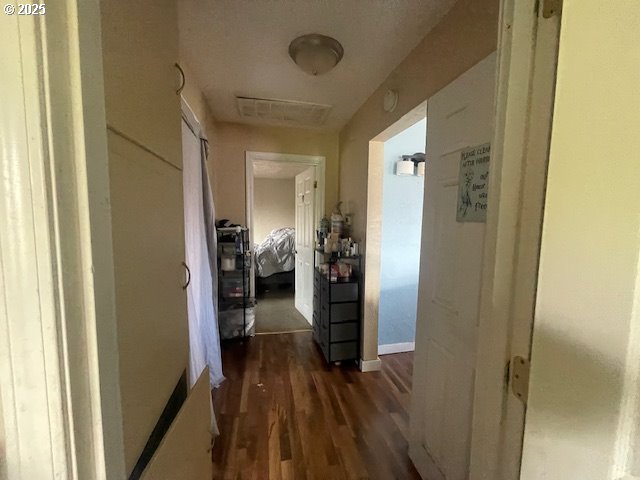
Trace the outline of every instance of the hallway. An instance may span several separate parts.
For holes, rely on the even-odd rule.
[[[327,367],[309,332],[257,336],[245,342],[229,344],[222,352],[227,380],[213,392],[215,409],[221,434],[216,439],[213,451],[214,479],[348,479],[353,478],[390,479],[395,478],[408,479],[419,478],[407,455],[408,415],[413,355],[409,353],[382,356],[382,371],[362,374],[352,365]]]

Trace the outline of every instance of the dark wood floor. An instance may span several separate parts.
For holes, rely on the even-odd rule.
[[[381,372],[360,373],[354,366],[327,367],[308,332],[257,336],[242,343],[223,346],[223,366],[227,379],[220,388],[214,391],[214,405],[221,434],[216,440],[213,451],[214,479],[296,479],[338,480],[343,479],[420,479],[407,455],[408,411],[411,383],[412,353],[383,356]]]

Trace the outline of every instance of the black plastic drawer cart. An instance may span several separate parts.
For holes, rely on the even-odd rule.
[[[316,249],[314,268],[313,338],[322,351],[325,358],[328,363],[340,362],[353,360],[358,361],[360,357],[361,312],[360,257],[339,257]],[[332,281],[319,270],[318,263],[318,257],[321,261],[332,264],[338,261],[353,263],[353,275],[349,278]]]

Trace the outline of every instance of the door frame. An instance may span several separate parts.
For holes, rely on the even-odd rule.
[[[7,154],[0,157],[5,176],[0,184],[0,210],[5,221],[0,222],[0,279],[0,344],[1,403],[6,443],[6,472],[12,478],[125,478],[120,400],[107,143],[99,1],[70,0],[48,10],[46,16],[1,16],[2,30],[15,32],[13,39],[0,45],[3,64],[16,74],[3,78],[3,88],[8,91],[4,113],[0,117],[0,147]]]
[[[560,27],[560,11],[547,18],[543,13],[546,2],[536,2],[536,9],[530,3],[514,0],[501,0],[494,138],[492,144],[489,201],[485,239],[477,360],[476,380],[470,458],[470,480],[486,479],[507,480],[519,478],[526,407],[511,393],[508,379],[510,360],[517,355],[529,359],[532,334],[548,161],[553,112],[556,68]]]
[[[359,365],[363,372],[381,370],[380,352],[378,336],[380,294],[381,288],[382,225],[384,201],[383,194],[384,166],[384,143],[424,119],[428,117],[426,99],[404,115],[390,126],[369,141],[368,158],[367,185],[366,250],[364,254],[364,270],[366,274],[364,278],[363,327],[363,337],[361,347],[361,353],[365,344],[371,343],[363,338],[375,338],[376,350],[374,359],[365,360],[361,357]],[[401,348],[396,351],[386,353],[397,353],[401,351],[413,351],[415,343],[397,344]]]
[[[246,205],[245,216],[246,224],[249,229],[249,233],[250,249],[253,255],[254,235],[254,230],[253,225],[254,217],[253,213],[254,201],[254,162],[259,161],[265,161],[304,165],[316,167],[316,180],[318,183],[316,190],[314,220],[314,225],[318,225],[325,213],[325,204],[326,157],[322,156],[250,151],[245,151],[245,179]],[[251,292],[255,293],[255,263],[251,261],[251,267],[250,284]],[[312,238],[315,238],[315,232],[312,232]]]

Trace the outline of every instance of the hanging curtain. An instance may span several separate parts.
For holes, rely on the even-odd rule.
[[[208,153],[208,143],[206,138],[201,138],[201,155],[202,175],[203,197],[203,207],[206,237],[210,270],[212,273],[212,293],[214,306],[216,329],[218,325],[218,304],[217,245],[217,234],[215,224],[215,209],[207,165]]]
[[[209,183],[206,161],[207,148],[206,141],[195,118],[183,100],[183,118],[182,127],[183,149],[183,173],[186,261],[191,272],[191,282],[187,290],[187,305],[189,325],[190,355],[189,371],[190,385],[193,385],[205,367],[209,367],[211,385],[216,388],[223,380],[217,309],[217,272],[215,218],[213,200]]]

